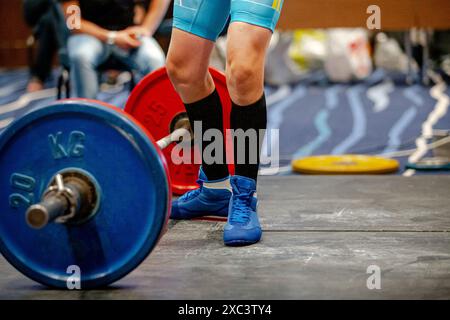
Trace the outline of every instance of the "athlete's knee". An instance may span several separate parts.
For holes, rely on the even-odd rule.
[[[166,66],[169,77],[177,90],[191,87],[195,85],[200,85],[206,81],[206,73],[200,71],[196,65],[188,62],[188,60],[173,55],[169,55],[166,62]]]
[[[174,85],[175,85],[180,82],[183,77],[183,71],[182,73],[183,64],[181,61],[172,55],[169,54],[166,60],[166,69],[169,77]]]
[[[246,60],[247,61],[233,60],[228,60],[227,67],[227,82],[231,90],[236,91],[243,91],[248,90],[249,87],[252,87],[252,85],[255,81],[258,73],[258,68],[253,62]]]

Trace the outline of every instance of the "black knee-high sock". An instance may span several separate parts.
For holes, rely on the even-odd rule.
[[[257,146],[250,146],[251,139],[245,139],[245,143],[244,148],[238,148],[238,140],[235,135],[234,144],[234,151],[235,173],[237,175],[248,177],[257,180],[260,161],[260,154],[264,137],[264,133],[267,126],[267,116],[265,95],[263,95],[260,100],[248,106],[240,106],[234,103],[233,104],[231,114],[231,128],[234,130],[242,129],[244,131],[251,129],[255,129],[258,139]],[[245,163],[238,163],[239,157],[238,153],[239,149],[241,150],[245,149]],[[258,153],[252,157],[251,157],[250,153],[255,151]]]
[[[222,134],[223,139],[224,137],[222,105],[219,94],[216,89],[211,95],[195,103],[185,104],[185,106],[192,128],[195,128],[194,122],[201,121],[202,127],[201,137],[203,138],[203,133],[209,129],[218,129]],[[223,142],[223,151],[222,149],[223,158],[220,163],[206,164],[202,156],[202,168],[208,179],[209,180],[217,180],[229,176],[228,167],[226,163],[225,144]],[[202,146],[202,154],[208,145],[215,141],[207,142],[203,141]],[[197,131],[196,135],[199,135]]]

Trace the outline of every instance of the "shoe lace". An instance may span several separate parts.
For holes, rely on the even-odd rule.
[[[186,193],[182,196],[179,199],[183,201],[188,201],[198,196],[199,195],[201,191],[203,186],[203,182],[201,180],[197,180],[197,185],[198,183],[200,187],[197,189],[195,189]]]
[[[249,192],[247,193],[237,194],[233,195],[233,207],[231,211],[230,222],[233,223],[238,223],[243,224],[247,223],[250,219],[250,215],[252,211],[251,209],[250,202],[254,192]]]

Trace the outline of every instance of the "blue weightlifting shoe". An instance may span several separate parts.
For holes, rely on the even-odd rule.
[[[256,192],[256,182],[252,179],[240,176],[233,176],[230,181],[233,192],[229,207],[228,221],[224,230],[224,243],[228,246],[241,246],[250,245],[258,242],[261,238],[262,232],[257,213],[257,198],[254,196]]]
[[[229,185],[229,177],[220,180],[208,181],[208,180],[202,169],[200,169],[198,183],[200,187],[185,194],[176,200],[173,201],[171,214],[170,218],[176,220],[187,220],[207,216],[214,216],[227,217],[229,204],[231,196],[231,189]]]

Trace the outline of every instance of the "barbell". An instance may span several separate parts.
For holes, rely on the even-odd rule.
[[[99,205],[100,198],[99,193],[99,186],[94,177],[75,169],[68,169],[56,174],[49,185],[46,189],[39,203],[30,206],[25,213],[26,221],[30,227],[37,229],[41,229],[51,222],[66,223],[78,223],[82,222],[94,214]],[[180,118],[175,125],[175,130],[165,137],[157,141],[156,144],[162,151],[173,143],[182,142],[184,137],[188,137],[188,140],[193,139],[188,118]]]
[[[82,289],[102,287],[117,281],[135,269],[152,251],[165,231],[170,212],[172,187],[179,195],[195,187],[199,164],[173,165],[171,150],[180,137],[189,137],[190,127],[182,102],[171,85],[165,69],[160,69],[146,77],[131,94],[124,111],[103,102],[79,99],[63,100],[31,111],[12,123],[0,136],[0,252],[17,269],[31,279],[51,287],[68,288],[68,283],[77,282]],[[230,103],[226,88],[224,74],[211,70],[224,106],[224,127],[229,127]],[[198,152],[193,147],[190,152]]]

